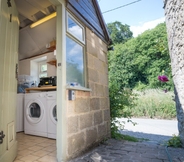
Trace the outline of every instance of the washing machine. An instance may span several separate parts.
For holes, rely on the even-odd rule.
[[[56,97],[56,91],[49,91],[51,92],[46,92],[47,108],[47,137],[50,138],[56,139],[57,119],[57,112]]]
[[[26,93],[24,97],[24,130],[25,134],[28,134],[40,136],[47,137],[47,108],[46,101],[45,92],[40,92],[38,93]]]

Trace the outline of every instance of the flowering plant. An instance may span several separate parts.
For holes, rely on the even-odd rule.
[[[165,75],[159,75],[158,78],[158,80],[162,81],[160,82],[165,82],[169,81],[168,77]]]
[[[168,82],[169,80],[167,76],[165,75],[159,75],[158,78],[159,81],[164,82]],[[164,91],[166,94],[167,90],[167,89],[165,89]]]

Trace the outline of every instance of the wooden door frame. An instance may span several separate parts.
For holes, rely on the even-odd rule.
[[[56,6],[57,17],[56,22],[56,48],[57,70],[57,120],[58,118],[57,125],[57,134],[56,138],[57,152],[57,160],[58,162],[62,162],[67,160],[67,154],[66,156],[67,148],[67,117],[66,98],[66,20],[66,1],[64,0],[49,0],[52,4]]]

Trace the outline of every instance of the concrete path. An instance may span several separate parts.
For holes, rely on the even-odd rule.
[[[164,142],[169,140],[173,135],[178,135],[178,133],[177,120],[167,120],[149,119],[142,119],[132,118],[131,120],[136,123],[138,123],[134,126],[131,122],[127,122],[127,119],[122,118],[122,119],[118,120],[122,122],[122,123],[125,122],[125,125],[124,130],[121,131],[121,133],[139,138],[149,139],[151,141],[160,143],[164,143]]]
[[[177,121],[149,120],[151,119],[133,119],[133,121],[139,123],[134,127],[129,123],[125,126],[125,130],[121,132],[129,134],[132,133],[132,135],[136,136],[139,138],[147,138],[155,142],[136,142],[120,141],[112,139],[107,140],[106,142],[95,148],[83,155],[70,161],[71,162],[184,162],[184,148],[168,148],[164,145],[159,143],[162,141],[172,137],[173,133],[177,135]],[[120,119],[123,121],[126,119]]]

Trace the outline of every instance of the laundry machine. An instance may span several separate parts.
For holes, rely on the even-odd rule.
[[[26,93],[24,97],[24,130],[25,134],[28,134],[40,136],[47,137],[47,113],[46,109],[47,107],[46,103],[45,92],[40,92],[38,93]]]
[[[51,92],[46,92],[47,108],[47,137],[50,138],[56,139],[56,135],[57,123],[57,112],[56,97],[56,91],[49,91]]]

